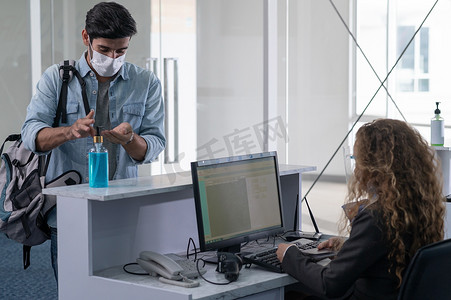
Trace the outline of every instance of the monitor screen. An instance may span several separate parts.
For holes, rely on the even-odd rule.
[[[200,246],[201,251],[214,250],[232,252],[240,252],[241,243],[268,237],[284,232],[282,212],[281,194],[276,151],[263,153],[193,162],[191,164],[192,177]]]

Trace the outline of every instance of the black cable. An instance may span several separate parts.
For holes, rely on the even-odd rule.
[[[312,189],[324,172],[340,149],[354,128],[368,108],[372,102],[379,91],[385,83],[400,60],[423,25],[436,5],[438,0],[436,1],[425,17],[420,25],[399,56],[395,63],[387,74],[385,78],[381,83],[376,91],[360,115],[358,117],[349,130],[342,141],[339,145],[326,164],[314,181],[304,196],[303,201],[305,200],[307,195],[309,194]],[[329,1],[333,4],[331,0]],[[336,12],[340,15],[338,11]]]
[[[197,249],[194,241],[193,238],[190,237],[188,242],[186,254],[186,258],[189,259],[189,256],[193,254],[189,254],[189,248],[191,243],[193,244],[194,250],[194,261],[198,260],[197,259]]]
[[[145,272],[144,273],[140,273],[136,272],[128,271],[126,268],[131,265],[138,265],[138,263],[128,263],[123,266],[123,270],[127,273],[134,275],[149,275],[149,273]]]
[[[232,282],[236,281],[237,277],[235,280],[231,280],[226,282],[214,282],[207,279],[202,275],[199,269],[199,262],[202,261],[204,265],[203,268],[205,265],[205,261],[203,259],[199,258],[196,263],[196,268],[200,277],[207,282],[216,285],[227,285],[231,283]]]

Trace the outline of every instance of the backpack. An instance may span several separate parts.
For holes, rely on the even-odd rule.
[[[51,154],[39,156],[24,147],[20,134],[11,134],[5,140],[0,149],[2,163],[0,167],[0,232],[4,233],[8,238],[23,244],[23,256],[24,270],[30,265],[30,251],[32,246],[41,244],[50,238],[50,228],[46,222],[47,213],[56,205],[56,196],[43,196],[41,188],[78,184],[82,182],[82,178],[79,172],[74,170],[68,171],[47,183],[45,182],[45,178]],[[82,87],[82,94],[86,115],[90,111],[86,93],[85,82],[74,66],[75,62],[66,60],[60,64],[60,76],[63,82],[58,103],[57,112],[52,126],[57,128],[60,118],[63,123],[67,122],[66,106],[67,102],[67,86],[74,74]],[[3,149],[6,142],[13,142],[4,153]]]

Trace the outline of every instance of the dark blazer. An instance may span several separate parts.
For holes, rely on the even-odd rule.
[[[389,263],[387,258],[388,248],[383,239],[382,225],[378,224],[378,213],[367,208],[358,213],[352,223],[352,228],[349,237],[335,258],[325,267],[315,263],[302,253],[295,247],[288,248],[282,263],[285,272],[296,278],[315,295],[326,299],[344,297],[343,299],[396,299],[398,293],[397,280],[393,273],[388,273]]]

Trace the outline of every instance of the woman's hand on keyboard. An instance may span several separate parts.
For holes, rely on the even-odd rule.
[[[278,248],[276,252],[277,257],[280,262],[282,262],[287,249],[291,246],[295,246],[294,244],[290,244],[282,243],[278,245]]]
[[[341,237],[333,237],[321,243],[317,246],[319,250],[324,249],[331,249],[335,251],[338,251],[341,247],[344,241],[343,240]]]

